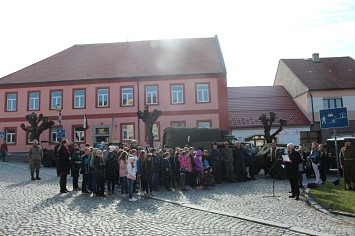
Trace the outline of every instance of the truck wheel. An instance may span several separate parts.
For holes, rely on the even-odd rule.
[[[43,157],[42,161],[42,165],[45,167],[52,167],[52,155],[48,154],[45,154]]]
[[[261,172],[261,167],[259,165],[255,165],[254,168],[254,173],[255,175],[259,174],[260,170]]]

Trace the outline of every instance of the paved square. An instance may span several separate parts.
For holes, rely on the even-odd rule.
[[[354,235],[355,229],[355,220],[351,218],[327,215],[312,208],[302,201],[297,201],[288,198],[289,185],[287,181],[275,181],[276,198],[266,197],[272,195],[271,179],[259,175],[257,181],[232,184],[223,184],[207,190],[194,190],[184,193],[178,191],[172,192],[155,192],[155,199],[141,199],[133,203],[121,199],[116,195],[110,195],[105,198],[98,198],[72,191],[68,194],[59,194],[59,179],[55,174],[55,168],[41,168],[42,181],[31,181],[27,163],[16,162],[4,163],[0,162],[0,235],[7,235],[302,235],[302,233],[340,235]],[[68,186],[70,190],[72,179],[68,176]]]

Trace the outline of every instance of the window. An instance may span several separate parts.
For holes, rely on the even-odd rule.
[[[7,93],[6,98],[7,100],[6,111],[16,111],[17,109],[17,94],[15,93]]]
[[[198,121],[198,128],[211,128],[211,122],[209,121]]]
[[[185,122],[171,122],[171,127],[178,128],[185,127]]]
[[[74,90],[74,108],[84,108],[85,106],[85,90],[81,89],[79,90]]]
[[[197,90],[197,102],[199,103],[208,102],[210,101],[209,96],[209,84],[197,84],[196,88]]]
[[[107,88],[105,89],[98,89],[97,91],[98,101],[97,99],[98,103],[97,106],[100,107],[108,107],[108,93],[109,93]]]
[[[5,130],[6,139],[6,143],[9,144],[15,144],[16,142],[16,134],[15,129],[11,128]]]
[[[159,140],[159,123],[154,123],[152,129],[153,136],[153,140]],[[148,134],[146,138],[148,141]]]
[[[39,97],[40,93],[38,92],[30,92],[29,95],[29,110],[39,110]]]
[[[130,140],[134,139],[134,125],[130,125],[126,124],[127,125],[122,125],[122,140]]]
[[[121,89],[122,99],[122,106],[132,106],[133,104],[133,88],[123,88]]]
[[[171,88],[172,104],[180,104],[184,103],[183,94],[183,85],[172,85]]]
[[[31,132],[27,132],[27,144],[32,144],[33,142],[33,140],[29,137],[31,136]]]
[[[85,140],[85,129],[82,127],[81,127],[77,126],[79,127],[74,127],[74,142],[84,142]]]
[[[50,139],[51,142],[59,142],[58,138],[57,137],[57,130],[60,128],[51,128]]]
[[[147,86],[146,89],[146,104],[158,104],[157,99],[158,92],[156,91],[158,91],[158,87],[156,86]]]
[[[330,98],[328,99],[323,99],[323,108],[326,109],[330,109],[339,108],[343,107],[343,102],[342,98]]]
[[[52,91],[51,94],[51,109],[55,109],[57,105],[61,106],[62,108],[62,91]]]

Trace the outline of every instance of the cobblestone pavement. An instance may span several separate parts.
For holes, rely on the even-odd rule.
[[[193,190],[182,194],[178,191],[172,192],[156,192],[155,197],[164,200],[171,200],[173,203],[152,199],[141,199],[133,203],[121,199],[116,195],[110,195],[105,198],[99,198],[75,192],[67,194],[59,194],[59,178],[55,176],[55,168],[41,168],[41,181],[29,181],[29,172],[27,163],[4,163],[0,162],[0,235],[188,235],[301,235],[302,229],[308,229],[323,233],[343,235],[352,235],[355,231],[355,225],[353,219],[344,217],[338,218],[326,215],[311,208],[303,202],[288,199],[287,194],[289,187],[286,181],[276,181],[276,195],[282,196],[276,198],[264,197],[272,194],[271,189],[272,180],[259,176],[260,180],[248,183],[223,184],[211,189],[199,191]],[[297,225],[301,230],[280,226],[276,223],[293,224]],[[253,217],[274,222],[274,226],[254,220]],[[248,216],[251,220],[239,218],[238,215]],[[68,186],[71,190],[71,178],[68,176]],[[182,206],[176,204],[187,204]]]

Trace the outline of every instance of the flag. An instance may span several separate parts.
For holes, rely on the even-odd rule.
[[[83,122],[83,128],[86,129],[88,127],[87,122],[87,117],[85,112]]]
[[[112,129],[113,127],[117,128],[117,125],[115,119],[115,115],[116,114],[112,113]]]
[[[190,141],[190,136],[188,136],[187,141],[188,144]]]

